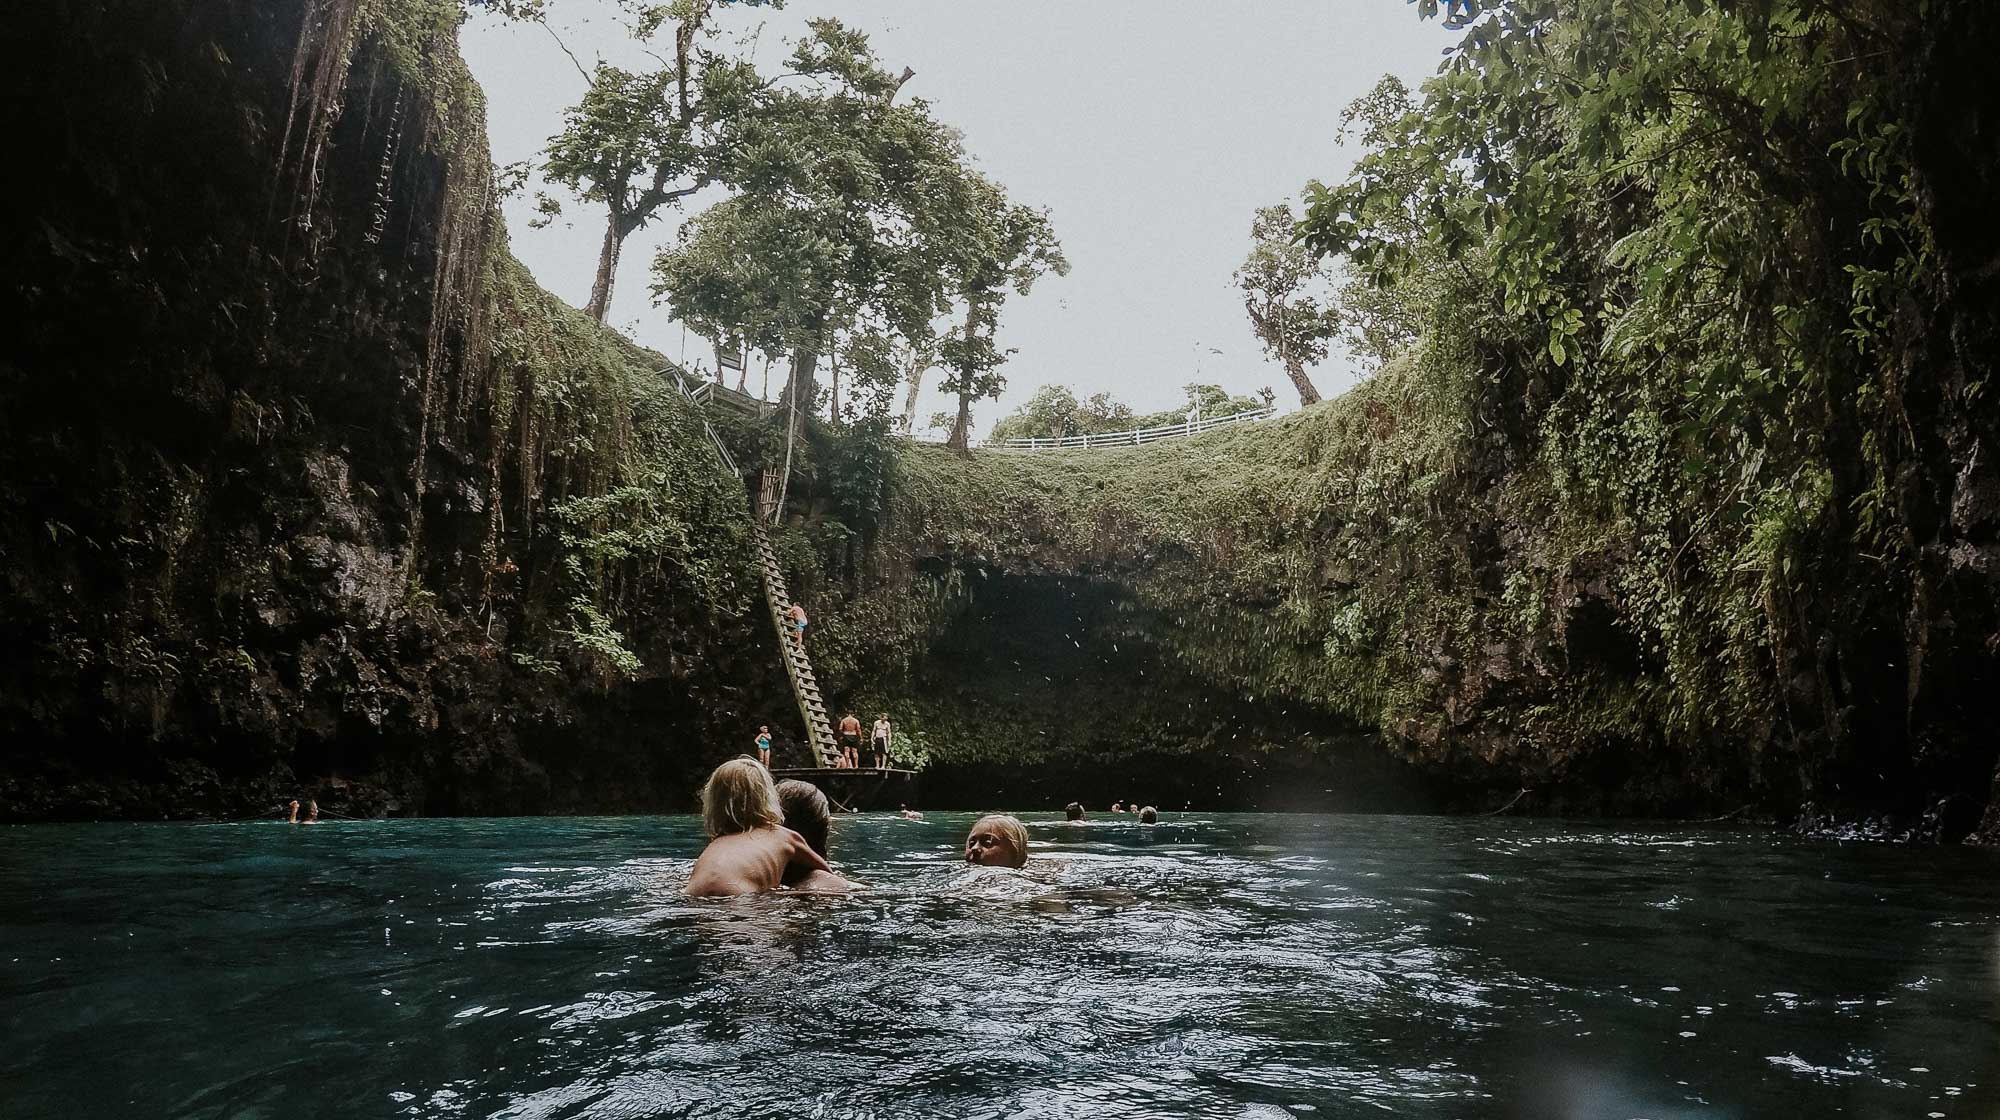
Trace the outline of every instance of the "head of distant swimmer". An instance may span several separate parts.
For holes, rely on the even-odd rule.
[[[1084,819],[1084,807],[1078,802],[1073,801],[1065,806],[1066,819],[1072,821]]]
[[[776,784],[775,788],[782,813],[784,826],[800,834],[811,848],[821,856],[826,858],[830,821],[830,807],[826,795],[814,784],[797,780],[787,780]]]
[[[1007,815],[989,815],[975,822],[966,840],[965,853],[968,864],[1017,868],[1023,867],[1027,859],[1028,842],[1024,826],[1017,818]]]
[[[1139,821],[1142,823],[1156,823],[1158,819],[1158,813],[1156,808],[1152,806],[1146,806],[1139,811]]]
[[[746,757],[731,760],[717,767],[703,788],[702,797],[704,825],[709,837],[718,837],[781,824],[783,819],[776,792],[768,771],[760,763]]]

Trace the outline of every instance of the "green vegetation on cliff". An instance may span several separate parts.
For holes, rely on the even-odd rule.
[[[16,140],[40,169],[9,218],[0,297],[15,324],[0,355],[0,554],[7,570],[0,602],[0,730],[5,730],[4,811],[10,815],[260,813],[304,791],[346,811],[502,811],[677,802],[702,758],[669,742],[710,739],[756,663],[742,500],[656,356],[638,351],[538,289],[506,252],[485,143],[483,101],[455,52],[459,5],[312,0],[296,3],[34,5],[12,32],[36,46],[33,66],[9,72],[17,104],[61,102],[65,113],[38,115]]]
[[[1153,786],[1093,795],[1260,800],[1312,786],[1366,804],[1421,804],[1386,757],[1464,803],[1533,786],[1540,809],[1878,814],[1957,836],[1992,802],[1991,690],[2000,676],[2000,421],[1989,385],[2000,328],[2000,241],[1979,218],[1996,194],[1990,23],[1967,1],[1558,2],[1451,6],[1471,38],[1417,94],[1387,83],[1355,112],[1370,149],[1348,182],[1309,190],[1303,237],[1345,271],[1314,325],[1381,367],[1355,391],[1278,420],[1147,447],[1029,455],[950,451],[889,441],[883,416],[786,434],[781,417],[722,424],[746,463],[793,461],[781,554],[814,619],[813,653],[835,704],[891,712],[944,799],[1088,794],[1095,774],[1147,774]],[[741,487],[720,469],[666,366],[540,290],[505,250],[478,93],[455,55],[455,2],[113,3],[33,6],[13,32],[37,48],[3,79],[13,104],[62,104],[27,121],[15,144],[35,169],[4,220],[0,307],[19,328],[0,347],[0,811],[12,816],[257,813],[308,790],[349,811],[487,812],[682,807],[695,777],[760,721],[788,727],[790,705],[754,601]],[[959,372],[992,373],[990,300],[1025,258],[1054,263],[1036,222],[967,226],[914,174],[894,194],[895,269],[869,249],[767,342],[794,347],[793,391],[810,403],[825,316],[870,307],[914,345],[941,298],[966,303]],[[865,74],[870,145],[916,136],[945,164],[962,153],[939,122],[890,108],[891,77]],[[722,329],[786,293],[733,290],[712,308]]]
[[[1452,5],[1468,40],[1417,98],[1388,82],[1354,114],[1371,149],[1347,183],[1310,190],[1303,235],[1353,278],[1329,311],[1350,343],[1387,366],[1346,398],[1276,423],[1155,448],[959,461],[918,448],[905,455],[889,533],[914,555],[1094,576],[1131,589],[1155,636],[1208,681],[1345,715],[1436,771],[1477,781],[1535,786],[1561,804],[1677,811],[1753,804],[1775,813],[1888,814],[1942,836],[1971,830],[1994,780],[1990,690],[2000,677],[2000,488],[1994,481],[1995,236],[1967,223],[1994,198],[1993,92],[1976,78],[1993,35],[1972,4],[1618,2]]]

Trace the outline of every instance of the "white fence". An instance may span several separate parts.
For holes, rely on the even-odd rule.
[[[1120,432],[1044,438],[1018,438],[1001,441],[998,446],[1012,450],[1035,450],[1137,445],[1164,439],[1197,434],[1227,425],[1264,420],[1276,414],[1275,405],[1220,417]]]

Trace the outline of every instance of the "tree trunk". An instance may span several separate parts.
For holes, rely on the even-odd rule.
[[[590,296],[585,313],[601,324],[606,321],[615,283],[615,276],[624,238],[620,216],[615,210],[608,213],[606,228]]]
[[[926,364],[921,355],[914,355],[911,360],[909,372],[909,388],[904,409],[902,427],[905,434],[913,434],[923,376],[926,371]]]
[[[969,389],[960,389],[957,416],[947,445],[969,456],[969,434],[971,397]]]
[[[1269,350],[1275,350],[1298,394],[1302,406],[1318,403],[1323,399],[1305,372],[1302,361],[1292,354],[1288,345],[1284,319],[1286,308],[1281,304],[1277,305],[1275,316],[1260,310],[1254,299],[1245,299],[1245,307],[1253,327],[1253,331]]]
[[[837,425],[840,421],[838,349],[836,344],[829,356],[830,380],[830,390],[829,423]]]
[[[969,368],[961,368],[959,378],[958,407],[957,416],[947,445],[969,457],[969,435],[971,392],[972,381],[975,371]],[[972,346],[979,323],[980,303],[977,298],[968,298],[964,334],[968,354],[972,352]]]
[[[815,373],[818,356],[817,351],[809,347],[802,347],[794,351],[785,389],[781,394],[780,403],[809,414],[816,392]]]
[[[1287,355],[1285,362],[1286,371],[1299,395],[1302,406],[1318,403],[1323,399],[1306,374],[1302,363],[1297,358]]]

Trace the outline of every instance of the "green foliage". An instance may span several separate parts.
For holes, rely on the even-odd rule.
[[[1113,399],[1108,392],[1099,392],[1080,402],[1071,388],[1061,385],[1044,385],[1037,390],[1026,403],[996,423],[989,437],[989,442],[996,444],[1015,438],[1050,438],[1128,430],[1139,426],[1130,407]]]
[[[604,677],[618,676],[629,679],[637,676],[644,664],[625,645],[625,639],[595,605],[586,599],[579,598],[571,603],[571,625],[557,632],[570,641],[574,649],[592,663]]]
[[[1809,633],[1855,625],[1829,605],[1851,599],[1853,581],[1895,580],[1895,478],[1923,422],[1901,412],[1892,316],[1933,284],[1933,251],[1913,188],[1907,109],[1885,58],[1915,42],[1921,8],[1792,0],[1717,5],[1681,0],[1450,3],[1444,14],[1469,34],[1415,103],[1386,83],[1352,111],[1369,149],[1343,184],[1309,186],[1301,239],[1357,276],[1335,302],[1354,340],[1378,352],[1459,350],[1473,386],[1464,421],[1494,433],[1527,462],[1500,491],[1510,545],[1500,610],[1482,603],[1473,614],[1489,632],[1543,633],[1574,648],[1562,608],[1585,572],[1615,622],[1591,628],[1592,655],[1616,646],[1615,671],[1581,694],[1606,703],[1604,725],[1626,736],[1687,742],[1729,734],[1756,736],[1783,718],[1786,663],[1805,660],[1829,673],[1829,644]],[[1576,727],[1573,703],[1535,707],[1536,726]],[[1589,669],[1573,652],[1567,672]]]
[[[664,610],[717,623],[747,612],[752,590],[745,510],[738,482],[723,472],[702,431],[700,414],[656,371],[658,363],[535,287],[522,268],[508,260],[489,288],[495,301],[494,361],[501,374],[497,410],[523,463],[525,524],[489,540],[488,571],[511,564],[526,568],[529,585],[553,578],[548,594],[569,605],[567,619],[548,619],[545,631],[531,625],[522,638],[532,645],[554,635],[589,655],[601,676],[630,676],[642,667],[621,633],[644,632]]]
[[[753,110],[761,79],[750,64],[699,46],[702,37],[713,35],[714,0],[678,0],[638,7],[632,31],[643,42],[669,24],[673,27],[673,54],[655,70],[641,73],[598,62],[583,98],[566,112],[564,130],[549,141],[542,168],[550,181],[607,210],[607,230],[588,312],[601,322],[607,313],[620,250],[624,239],[653,220],[662,209],[729,175],[738,118]],[[538,225],[545,225],[560,212],[560,203],[544,194],[538,198]],[[746,7],[782,6],[782,0],[735,0]]]
[[[1044,272],[1066,275],[1070,267],[1057,242],[1046,212],[1010,203],[999,184],[971,171],[964,176],[964,200],[950,213],[946,265],[964,309],[964,322],[938,348],[946,372],[940,387],[960,400],[950,444],[963,451],[969,443],[970,406],[976,401],[997,396],[1006,383],[997,371],[1011,353],[998,351],[994,343],[1000,311],[1009,290],[1024,295]]]
[[[921,100],[893,101],[899,82],[884,69],[863,36],[833,20],[814,20],[786,64],[791,83],[770,83],[730,124],[727,178],[741,193],[699,215],[655,261],[655,293],[681,319],[712,335],[737,334],[764,352],[826,353],[834,332],[861,320],[912,343],[925,340],[947,294],[939,241],[963,207],[964,153],[956,133],[936,120]]]

